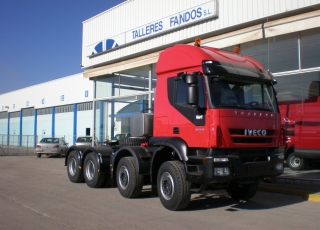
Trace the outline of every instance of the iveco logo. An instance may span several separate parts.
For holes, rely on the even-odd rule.
[[[244,129],[244,135],[249,136],[265,136],[267,135],[267,131],[266,130],[254,129]]]

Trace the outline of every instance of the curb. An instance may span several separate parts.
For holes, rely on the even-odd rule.
[[[309,201],[313,201],[320,202],[320,193],[315,193],[310,191],[300,190],[296,190],[280,188],[268,187],[263,186],[259,186],[258,190],[260,191],[278,193],[289,194],[293,195],[297,195],[301,196],[305,199]]]

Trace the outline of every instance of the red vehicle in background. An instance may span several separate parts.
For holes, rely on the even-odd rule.
[[[310,73],[302,75],[291,76],[292,82],[288,85],[283,84],[282,89],[277,90],[279,94],[279,107],[282,119],[282,125],[285,129],[288,140],[286,148],[286,153],[285,157],[288,165],[292,170],[300,170],[309,169],[310,163],[320,159],[320,83],[318,73],[315,73]],[[279,77],[280,86],[283,77]]]

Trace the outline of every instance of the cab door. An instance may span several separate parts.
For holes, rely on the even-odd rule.
[[[173,114],[172,132],[173,136],[177,136],[181,138],[186,142],[189,147],[208,147],[208,137],[209,131],[206,124],[207,121],[206,116],[206,111],[203,82],[202,74],[197,73],[197,84],[191,84],[186,82],[184,78],[175,78],[173,82],[174,86],[174,100],[173,107],[175,108]],[[197,87],[198,93],[198,105],[192,105],[188,104],[188,90],[190,90],[190,87]]]

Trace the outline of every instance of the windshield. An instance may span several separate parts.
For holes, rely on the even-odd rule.
[[[233,78],[229,77],[213,76],[209,76],[208,80],[212,106],[218,108],[236,108],[250,110],[270,111],[274,112],[278,112],[278,109],[276,99],[273,88],[270,82],[244,79]]]

